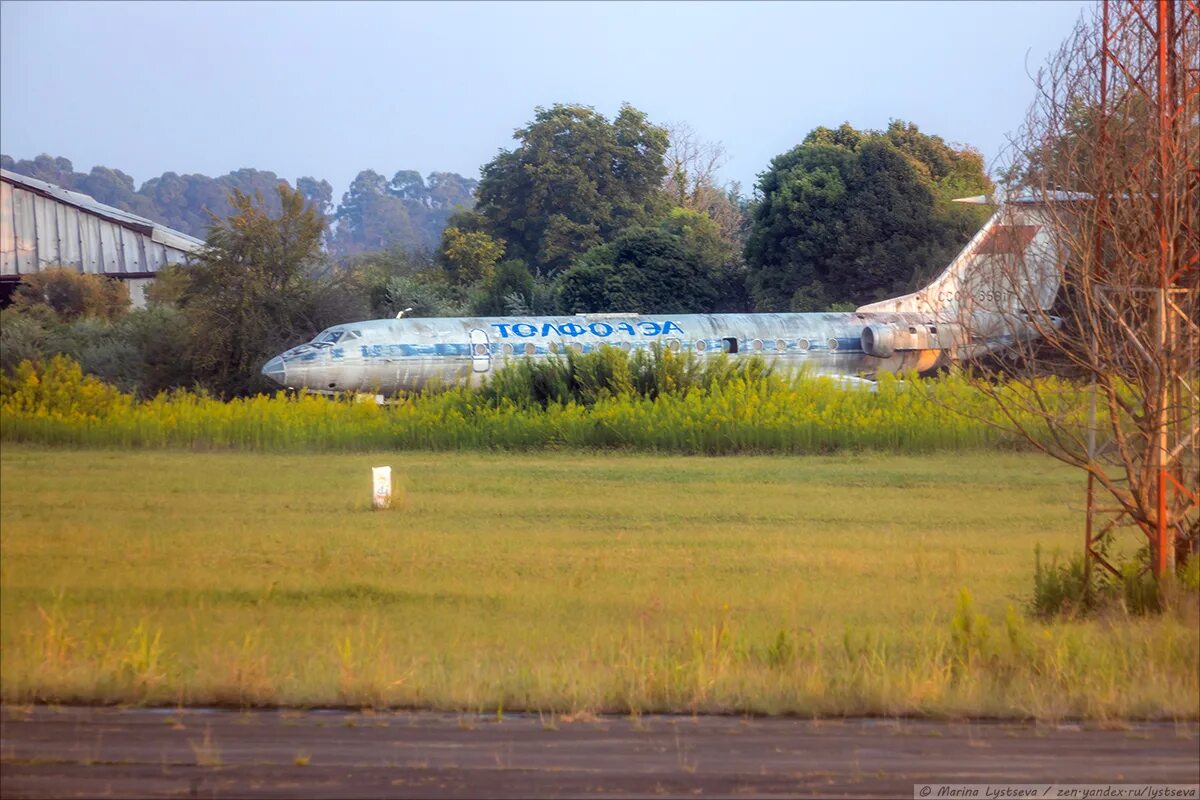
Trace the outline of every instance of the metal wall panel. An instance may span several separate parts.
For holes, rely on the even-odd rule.
[[[78,271],[82,271],[80,260],[80,228],[79,219],[80,215],[77,209],[63,204],[57,204],[56,209],[57,222],[59,235],[59,250],[60,264],[73,267]]]
[[[23,190],[15,189],[13,194],[14,216],[14,229],[16,244],[17,274],[30,274],[36,272],[36,230],[34,220],[33,194]]]
[[[59,262],[57,225],[55,209],[56,204],[52,199],[33,194],[35,229],[37,271],[56,264]]]
[[[144,271],[144,260],[141,254],[142,240],[142,235],[130,229],[121,227],[123,261],[124,259],[124,272],[139,272]]]
[[[121,272],[121,264],[119,256],[120,241],[119,230],[114,224],[105,220],[98,220],[100,236],[100,260],[102,272]]]
[[[154,279],[150,278],[137,278],[123,281],[128,289],[132,306],[136,308],[145,308],[147,304],[146,295],[146,289],[153,283]]]
[[[0,275],[8,276],[17,274],[16,259],[16,243],[14,225],[13,187],[4,181],[0,186]]]
[[[145,247],[146,263],[146,270],[156,272],[167,264],[164,245],[147,238]]]
[[[81,257],[81,269],[84,273],[93,274],[101,272],[103,264],[101,247],[100,230],[101,221],[96,217],[81,213],[80,218]]]
[[[168,247],[165,247],[164,252],[166,264],[180,264],[184,263],[190,254],[179,250]]]

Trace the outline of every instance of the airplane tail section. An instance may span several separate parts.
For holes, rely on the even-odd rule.
[[[858,313],[884,312],[921,314],[946,322],[959,322],[986,317],[1014,318],[1036,311],[1048,311],[1056,298],[1059,286],[1059,262],[1050,217],[1045,203],[1010,200],[1003,203],[982,228],[942,272],[924,288],[906,295],[865,305],[857,309]],[[986,198],[965,198],[959,202],[986,203]]]

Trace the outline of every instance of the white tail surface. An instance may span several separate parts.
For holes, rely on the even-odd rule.
[[[877,312],[916,313],[947,321],[987,317],[1010,319],[1036,309],[1048,310],[1058,293],[1060,273],[1053,230],[1044,204],[1017,201],[1003,204],[941,274],[922,290],[895,298],[865,305],[857,309],[858,313]]]

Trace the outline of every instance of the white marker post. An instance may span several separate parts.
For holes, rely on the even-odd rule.
[[[391,504],[392,488],[391,466],[386,466],[372,468],[373,490],[373,508],[376,510],[389,509]]]

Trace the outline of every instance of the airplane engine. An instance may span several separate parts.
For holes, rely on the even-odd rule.
[[[864,327],[861,336],[861,345],[864,352],[871,356],[879,358],[888,358],[895,352],[897,329],[894,324],[873,323]]]
[[[898,351],[939,351],[950,350],[961,347],[967,343],[967,335],[962,326],[956,323],[937,323],[930,322],[908,325],[905,329],[893,323],[871,323],[864,327],[861,336],[861,345],[864,352],[871,356],[879,358],[888,358]]]

